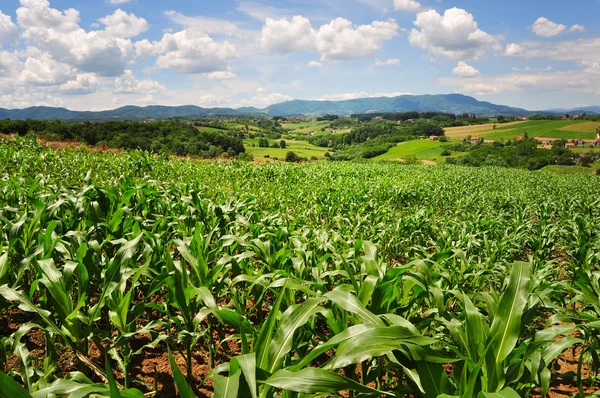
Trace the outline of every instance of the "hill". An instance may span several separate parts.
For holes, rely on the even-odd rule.
[[[446,95],[404,95],[395,97],[364,98],[339,101],[295,100],[272,105],[264,109],[246,107],[237,109],[229,108],[204,108],[192,105],[184,106],[127,106],[112,110],[102,111],[74,111],[63,108],[43,107],[32,107],[24,109],[0,109],[0,119],[8,118],[15,119],[56,119],[73,121],[96,120],[118,120],[163,119],[178,117],[190,117],[250,115],[287,116],[295,115],[316,116],[328,114],[344,115],[380,112],[406,112],[410,111],[427,112],[444,112],[456,114],[468,113],[483,116],[528,116],[538,113],[544,114],[577,113],[576,110],[568,110],[532,111],[478,100],[472,97],[459,94],[448,94]],[[587,107],[578,112],[600,113],[600,107]]]
[[[475,98],[459,94],[449,94],[447,95],[405,95],[397,97],[364,98],[341,101],[311,101],[295,100],[273,105],[265,109],[268,114],[281,116],[301,114],[313,116],[327,114],[350,114],[380,112],[403,112],[412,111],[425,112],[430,111],[451,113],[455,114],[470,113],[485,116],[503,115],[508,116],[526,116],[533,113],[523,109],[500,105],[496,105],[488,102],[479,101]]]

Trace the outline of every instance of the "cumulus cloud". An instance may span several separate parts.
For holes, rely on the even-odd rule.
[[[115,37],[126,38],[137,36],[148,30],[149,26],[148,22],[143,18],[138,17],[133,14],[129,14],[118,8],[113,14],[100,19],[100,22],[107,26],[105,29],[107,33]]]
[[[3,14],[0,9],[0,47],[3,42],[13,42],[17,40],[19,36],[16,25],[12,21],[11,16]]]
[[[291,19],[283,18],[279,20],[268,18],[261,33],[261,44],[264,49],[280,54],[305,51],[315,51],[321,55],[321,60],[343,60],[368,57],[383,47],[384,42],[396,36],[399,28],[394,20],[383,21],[375,21],[371,24],[367,25],[354,26],[351,21],[343,18],[338,18],[327,24],[321,26],[318,30],[314,29],[309,19],[301,16],[295,16]]]
[[[492,76],[481,76],[466,80],[459,78],[440,79],[440,84],[456,87],[459,91],[475,95],[487,95],[511,92],[525,92],[532,93],[555,92],[568,92],[583,93],[595,95],[600,95],[600,80],[595,76],[584,70],[573,70],[569,71],[548,71],[523,73],[525,72],[507,74]]]
[[[586,74],[587,73],[594,74],[600,74],[600,63],[594,63],[585,69]]]
[[[514,43],[510,43],[509,45],[508,43],[505,49],[505,55],[510,56],[516,56],[523,55],[528,51],[522,46]]]
[[[394,0],[394,6],[395,10],[400,11],[404,11],[415,12],[420,10],[421,9],[421,5],[418,1],[412,0]]]
[[[123,75],[115,79],[115,93],[130,94],[137,94],[141,93],[146,94],[153,94],[167,90],[163,85],[156,81],[152,80],[139,80],[135,78],[133,71],[127,69]]]
[[[106,30],[98,31],[86,31],[79,26],[80,16],[79,12],[73,8],[62,11],[51,8],[48,0],[21,0],[21,6],[17,10],[17,22],[23,30],[23,38],[29,42],[52,54],[53,58],[77,68],[84,72],[93,73],[104,76],[116,76],[122,74],[126,64],[132,61],[134,56],[134,48],[131,41],[114,35],[115,31],[111,32]]]
[[[260,109],[265,108],[271,105],[284,102],[289,101],[293,99],[293,97],[284,94],[276,93],[271,93],[259,92],[258,94],[248,100],[249,99],[245,99],[240,102],[239,106],[244,107],[255,107]]]
[[[90,73],[86,73],[84,74],[78,74],[74,80],[71,80],[63,84],[59,87],[60,91],[64,92],[68,94],[86,94],[98,91],[100,87],[99,81],[95,75]]]
[[[160,68],[172,68],[183,74],[205,74],[222,71],[227,71],[229,62],[239,56],[236,46],[226,41],[222,42],[217,42],[207,34],[192,30],[185,29],[175,33],[166,33],[160,41],[151,42],[145,39],[136,43],[136,50],[139,56],[157,55],[156,65]]]
[[[568,30],[571,32],[577,32],[581,33],[586,31],[586,30],[585,26],[579,24],[575,24]]]
[[[554,42],[541,42],[533,41],[507,45],[505,54],[512,56],[520,56],[526,58],[544,58],[562,61],[570,61],[582,66],[588,66],[594,63],[600,63],[600,38],[595,38],[591,39],[585,39],[569,40]]]
[[[267,18],[262,30],[260,42],[263,48],[276,53],[281,54],[304,51],[314,50],[316,46],[316,39],[317,33],[313,28],[310,20],[301,16],[295,16],[290,19],[285,18],[277,19]]]
[[[125,4],[131,1],[132,0],[108,0],[109,5],[110,4],[117,5],[121,4]]]
[[[480,71],[462,61],[459,61],[457,67],[455,67],[452,71],[454,75],[464,78],[472,78],[476,77],[480,75]]]
[[[383,60],[377,59],[373,65],[377,67],[390,66],[396,66],[400,65],[400,60],[397,58],[389,58],[391,59]]]
[[[218,80],[225,80],[232,79],[236,78],[236,75],[232,71],[228,69],[229,70],[213,72],[206,75],[207,79]]]
[[[535,22],[532,27],[532,31],[538,36],[545,37],[551,37],[559,35],[565,31],[567,27],[565,25],[556,23],[544,17],[539,17]]]
[[[425,11],[418,14],[414,24],[416,28],[412,29],[409,38],[410,43],[428,51],[434,55],[440,55],[452,59],[468,59],[481,57],[488,46],[498,47],[498,39],[480,29],[472,14],[462,9],[453,8],[445,11],[443,15],[434,10]]]
[[[318,68],[322,66],[323,65],[322,62],[312,60],[314,61],[309,61],[308,66],[312,68]]]

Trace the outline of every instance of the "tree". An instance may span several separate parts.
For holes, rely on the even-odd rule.
[[[501,115],[497,117],[497,121],[500,123],[502,123],[506,121],[506,118],[503,116]]]
[[[288,162],[295,163],[300,161],[300,157],[292,151],[288,151],[290,152],[287,152],[285,160]]]
[[[279,143],[280,148],[285,149],[287,146],[287,144],[285,140],[281,140]]]

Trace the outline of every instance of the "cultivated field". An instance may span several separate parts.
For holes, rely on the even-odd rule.
[[[286,148],[258,147],[258,139],[245,139],[244,144],[246,148],[246,152],[252,155],[259,161],[266,159],[265,156],[272,159],[277,158],[281,160],[285,159],[286,155],[289,151],[292,151],[301,157],[308,159],[314,157],[322,159],[327,151],[327,149],[312,145],[305,141],[285,140],[286,144]],[[275,142],[279,143],[282,140],[270,140],[269,143],[272,144]]]
[[[495,131],[492,124],[475,126],[446,128],[446,136],[459,139],[464,138],[470,135],[484,138],[490,140],[512,140],[518,136],[523,136],[526,132],[531,137],[558,138],[564,138],[568,140],[577,139],[591,140],[595,139],[596,135],[595,131],[600,126],[600,122],[575,121],[571,120],[563,121],[541,121],[518,122],[502,124],[497,124]]]
[[[493,128],[494,124],[483,124],[481,125],[476,125],[445,128],[445,135],[451,138],[461,139],[466,138],[469,136],[484,136],[488,133],[495,131]],[[497,124],[497,126],[512,127],[523,123],[525,122],[511,122],[513,123]]]
[[[33,140],[0,140],[0,396],[17,398],[57,396],[166,397],[248,397],[490,397],[570,396],[598,391],[597,379],[600,320],[600,178],[589,175],[567,175],[496,168],[427,167],[385,163],[266,164],[259,166],[238,162],[200,162],[168,159],[142,152],[94,153],[83,150],[47,150]]]

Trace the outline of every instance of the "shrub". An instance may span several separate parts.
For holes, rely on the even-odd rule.
[[[286,162],[291,162],[295,163],[300,161],[300,158],[295,152],[291,151],[287,152],[287,153],[285,158]]]

